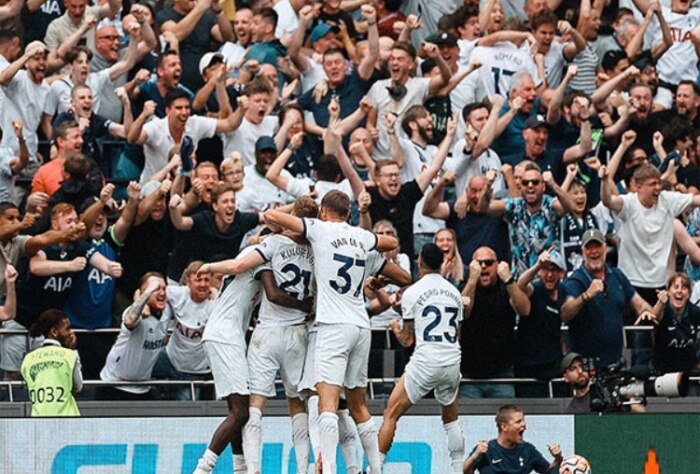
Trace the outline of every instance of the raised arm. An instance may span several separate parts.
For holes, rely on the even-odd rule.
[[[364,191],[364,184],[354,168],[342,145],[342,139],[337,127],[337,123],[330,123],[324,134],[324,153],[330,153],[335,155],[341,170],[350,183],[355,199],[358,199],[360,194]]]
[[[441,55],[437,45],[430,43],[424,43],[423,48],[427,55],[429,57],[434,59],[439,70],[440,74],[430,78],[429,87],[429,95],[436,95],[449,81],[452,75],[449,65],[445,62]]]
[[[199,269],[197,273],[222,273],[228,275],[234,274],[239,274],[263,264],[265,261],[262,255],[256,251],[248,251],[238,256],[234,259],[229,259],[205,264]]]
[[[562,21],[564,20],[558,22],[558,29],[562,35],[570,34],[572,41],[566,44],[563,50],[563,55],[567,61],[572,61],[586,46],[586,41],[580,33],[575,29],[571,25],[568,21]]]
[[[0,85],[5,86],[9,85],[14,77],[30,58],[37,54],[42,53],[44,50],[39,44],[31,48],[26,50],[24,54],[20,56],[7,67],[0,75]]]
[[[657,3],[652,3],[650,8],[646,11],[644,19],[639,27],[624,49],[630,61],[637,57],[642,51],[645,34],[654,16],[656,8],[661,8]]]
[[[182,197],[176,194],[171,197],[169,203],[169,211],[171,219],[173,225],[177,230],[185,232],[191,230],[193,226],[194,222],[191,216],[183,216],[181,211],[179,207],[180,202],[182,201]]]
[[[572,79],[578,74],[578,67],[575,65],[570,65],[563,79],[552,95],[550,101],[547,111],[546,120],[550,125],[556,124],[561,119],[561,107],[564,96]]]
[[[611,189],[614,185],[612,178],[607,169],[606,166],[601,166],[599,170],[599,177],[601,181],[601,187],[600,191],[603,204],[612,211],[616,213],[620,212],[622,210],[624,203],[623,199],[618,195],[612,193]]]
[[[303,141],[304,132],[299,132],[292,137],[288,146],[286,146],[273,162],[266,173],[265,178],[281,190],[287,191],[289,180],[289,176],[283,176],[282,172],[296,149],[300,147]]]
[[[439,172],[443,165],[452,145],[456,131],[457,125],[457,121],[452,117],[448,118],[446,134],[441,142],[437,152],[430,163],[415,179],[415,180],[421,191],[425,191],[435,175]]]
[[[630,77],[639,74],[639,69],[635,66],[629,66],[624,72],[605,82],[598,88],[595,91],[591,97],[592,104],[599,110],[602,110],[605,106],[607,98],[612,94],[621,83]]]
[[[217,119],[216,134],[219,134],[233,131],[239,128],[239,127],[242,122],[249,105],[248,96],[239,96],[237,99],[237,107],[236,111],[228,115],[225,119],[221,118]]]
[[[578,97],[573,100],[580,102],[577,112],[575,112],[580,120],[580,142],[567,148],[564,153],[562,158],[564,163],[567,164],[580,159],[593,150],[592,142],[591,127],[589,115],[590,111],[586,99],[582,99]]]
[[[134,223],[141,199],[141,187],[138,182],[132,181],[127,187],[127,202],[119,217],[112,228],[112,234],[115,240],[120,243],[124,243],[131,227]]]
[[[57,71],[65,65],[65,58],[68,52],[79,44],[82,37],[98,24],[98,19],[93,15],[87,15],[84,20],[77,29],[64,39],[60,45],[55,49],[51,49],[47,58],[47,67],[51,70]]]
[[[607,168],[607,173],[612,180],[613,180],[626,153],[636,140],[636,132],[633,130],[624,131],[619,144],[608,163]]]
[[[449,218],[450,212],[449,206],[447,202],[442,201],[445,188],[450,184],[455,182],[455,174],[449,171],[444,173],[438,182],[426,196],[423,207],[422,212],[423,215],[438,219],[445,220]]]
[[[509,265],[507,262],[502,261],[498,263],[497,272],[498,276],[505,285],[509,296],[511,305],[516,313],[520,315],[529,315],[531,310],[531,303],[529,297],[517,283],[512,276]]]
[[[13,175],[17,175],[22,170],[29,164],[30,156],[23,134],[23,120],[12,120],[13,131],[19,143],[19,152],[17,157],[12,159],[10,163],[11,171]]]
[[[290,230],[299,234],[303,234],[305,227],[301,218],[276,210],[268,210],[262,215],[266,223],[272,223]]]
[[[655,12],[657,16],[662,34],[662,41],[653,46],[652,44],[651,56],[654,61],[658,60],[674,43],[673,37],[671,31],[659,5]]]
[[[543,171],[542,176],[544,181],[554,193],[557,198],[553,204],[553,207],[558,214],[560,216],[573,211],[575,207],[574,203],[568,192],[565,192],[556,182],[551,171]]]
[[[361,10],[363,16],[367,22],[368,28],[367,32],[368,46],[368,52],[357,67],[358,76],[363,80],[368,81],[372,75],[376,64],[379,58],[379,34],[377,26],[377,15],[374,6],[370,3],[362,5]]]
[[[133,329],[140,323],[143,311],[148,301],[154,292],[160,289],[160,285],[159,278],[155,277],[149,277],[147,286],[143,292],[139,289],[136,294],[138,295],[133,303],[126,310],[123,317],[123,324],[129,329]]]
[[[212,0],[201,0],[195,3],[195,7],[189,12],[180,21],[176,22],[171,20],[164,22],[161,26],[161,31],[163,32],[170,31],[174,33],[180,43],[187,38],[194,30],[199,21],[202,17],[212,6]]]
[[[120,278],[122,274],[123,270],[121,265],[119,262],[110,260],[99,252],[95,252],[90,258],[89,262],[93,267],[106,274],[114,278]]]
[[[4,274],[6,288],[6,292],[4,304],[0,308],[0,322],[14,319],[16,316],[17,299],[16,298],[16,285],[15,285],[18,275],[17,270],[9,263],[7,263]]]
[[[129,44],[123,57],[109,68],[109,77],[112,82],[133,68],[136,63],[138,54],[138,43],[132,33]]]
[[[469,298],[472,304],[465,307],[463,316],[465,320],[470,318],[472,309],[475,303],[475,293],[481,273],[481,264],[476,260],[472,260],[469,265],[469,273],[467,281],[462,291],[462,296]]]
[[[37,254],[31,257],[29,267],[32,274],[42,277],[46,277],[60,274],[62,273],[82,271],[88,263],[85,257],[77,257],[71,260],[63,261],[48,260],[45,253],[40,250]]]
[[[215,16],[216,23],[210,31],[211,36],[216,42],[223,43],[235,40],[235,35],[233,31],[232,24],[227,17],[226,12],[224,12],[223,7],[220,0],[212,0],[211,10]]]
[[[147,100],[144,105],[141,113],[133,122],[127,134],[127,143],[132,144],[143,145],[148,139],[148,134],[143,129],[144,124],[149,118],[155,114],[156,106],[155,101]]]
[[[489,170],[486,174],[486,184],[479,197],[477,213],[487,213],[493,215],[499,215],[504,213],[506,209],[505,201],[501,200],[492,201],[492,195],[493,191],[492,186],[496,177],[494,170]]]
[[[287,47],[288,53],[290,58],[300,71],[303,72],[310,70],[313,64],[312,60],[302,52],[302,48],[307,30],[312,21],[317,15],[314,9],[311,5],[305,5],[299,12],[299,26],[290,37]]]
[[[497,129],[499,117],[499,114],[505,103],[505,99],[497,94],[492,97],[492,107],[487,120],[478,136],[478,137],[471,151],[471,155],[475,160],[492,145],[497,136]]]

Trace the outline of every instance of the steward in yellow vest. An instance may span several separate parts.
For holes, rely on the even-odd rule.
[[[32,406],[31,416],[81,416],[73,395],[82,389],[82,379],[79,356],[75,350],[76,337],[70,326],[68,318],[62,311],[51,309],[42,313],[39,319],[30,329],[30,335],[36,337],[43,335],[45,339],[43,346],[27,354],[24,359],[21,366],[21,373],[27,385],[30,399]]]

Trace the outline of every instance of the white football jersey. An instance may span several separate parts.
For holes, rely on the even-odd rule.
[[[511,79],[514,74],[522,71],[529,72],[538,86],[541,82],[537,73],[537,68],[528,50],[524,48],[519,48],[511,42],[501,42],[489,47],[478,46],[474,50],[471,57],[471,62],[478,60],[482,65],[477,72],[487,92],[488,98],[497,93],[504,97],[508,97]]]
[[[316,310],[316,322],[328,324],[351,324],[365,328],[370,328],[369,318],[364,305],[363,288],[365,277],[367,254],[377,246],[377,236],[369,231],[340,222],[327,222],[312,218],[304,218],[304,234],[312,245],[315,263],[314,272],[317,287]]]
[[[664,18],[669,26],[673,40],[673,44],[658,60],[656,66],[658,74],[660,80],[673,84],[677,84],[684,79],[694,81],[698,78],[696,64],[698,56],[691,40],[691,32],[700,22],[700,7],[692,6],[686,15],[675,13],[668,7],[662,5],[662,11]],[[662,35],[657,17],[655,15],[645,34],[645,48],[649,49],[662,40]]]
[[[461,356],[458,328],[463,318],[463,306],[460,291],[438,273],[431,273],[423,277],[405,291],[402,296],[402,316],[404,320],[413,320],[415,325],[415,351],[411,357],[428,364],[447,365],[460,362]]]
[[[105,364],[100,373],[100,379],[106,381],[138,381],[149,380],[154,366],[166,335],[166,325],[154,316],[141,319],[134,328],[129,329],[122,323],[119,334],[106,359]],[[146,393],[150,390],[150,386],[124,386],[119,388],[127,392],[141,394]]]
[[[298,300],[302,300],[315,294],[315,287],[313,278],[314,264],[314,259],[311,246],[307,244],[301,244],[284,235],[279,234],[266,237],[261,243],[253,248],[265,259],[266,263],[257,268],[257,273],[268,270],[272,271],[276,282],[279,288]],[[259,326],[289,326],[303,323],[308,314],[298,309],[281,306],[270,301],[263,292],[259,318]]]
[[[212,341],[230,344],[245,344],[245,336],[249,326],[252,313],[261,291],[261,283],[253,277],[255,269],[251,269],[236,275],[228,277],[224,280],[218,297],[215,301],[205,328],[202,341]],[[253,246],[242,251],[240,255],[253,251]]]
[[[169,316],[169,327],[173,329],[170,339],[166,347],[167,354],[174,368],[179,371],[189,373],[206,373],[211,370],[202,343],[202,336],[210,314],[214,305],[214,300],[208,299],[199,303],[194,302],[190,297],[190,289],[186,286],[168,285],[167,290],[167,296],[168,306],[165,313]]]

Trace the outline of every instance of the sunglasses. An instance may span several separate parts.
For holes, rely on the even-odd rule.
[[[528,180],[526,179],[522,179],[521,181],[522,185],[527,186],[529,186],[531,183],[533,186],[537,186],[542,182],[538,179],[532,179]]]
[[[492,259],[485,259],[483,260],[478,260],[478,263],[483,266],[489,267],[495,264],[496,262],[496,260]]]

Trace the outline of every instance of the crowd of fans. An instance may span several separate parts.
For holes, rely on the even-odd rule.
[[[42,341],[22,335],[50,308],[65,311],[74,329],[120,328],[119,334],[80,334],[77,344],[85,380],[205,379],[210,371],[201,341],[214,298],[225,283],[221,274],[198,272],[204,263],[229,259],[260,239],[264,210],[288,206],[304,194],[319,200],[331,189],[342,190],[354,201],[351,223],[398,239],[401,247],[384,258],[410,271],[423,244],[434,241],[444,252],[443,273],[469,300],[460,334],[463,377],[485,379],[518,376],[545,380],[562,376],[560,364],[567,350],[611,364],[623,357],[623,325],[654,326],[627,339],[635,364],[649,365],[661,372],[697,369],[700,286],[700,191],[700,5],[690,0],[482,0],[450,1],[380,0],[180,0],[166,1],[10,0],[0,7],[0,317],[7,332],[0,339],[0,368],[8,380],[17,379],[23,356]],[[377,327],[389,327],[400,286],[366,287],[367,306]],[[546,386],[470,383],[461,387],[463,397],[547,396]],[[149,386],[100,389],[100,398],[152,397]],[[169,390],[165,397],[186,398],[189,392]],[[407,356],[397,348],[398,362]]]

